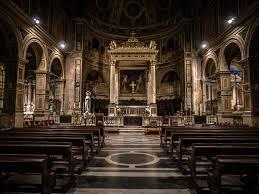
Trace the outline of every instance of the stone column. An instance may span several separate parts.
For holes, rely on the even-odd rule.
[[[11,126],[12,125],[17,128],[22,127],[23,127],[24,117],[24,80],[25,68],[26,60],[22,59],[18,59],[17,70],[17,78],[15,92],[16,92],[15,111],[14,118],[11,122]]]
[[[231,122],[233,122],[231,106],[231,85],[230,80],[231,82],[230,72],[228,71],[220,71],[218,74],[217,79],[218,77],[218,121],[222,123],[227,122],[233,123]]]
[[[35,106],[35,112],[34,116],[35,120],[46,120],[48,119],[49,111],[49,74],[47,71],[43,71],[39,70],[37,71],[36,72],[36,87]]]
[[[242,67],[243,67],[243,81],[242,85],[243,91],[242,89],[243,101],[243,105],[244,109],[243,114],[243,122],[244,124],[248,124],[250,126],[254,126],[254,123],[252,117],[252,107],[251,82],[250,77],[251,73],[250,68],[250,63],[248,59],[246,59],[240,62]]]
[[[56,99],[60,100],[61,104],[60,114],[63,115],[64,111],[64,88],[65,80],[63,79],[58,79],[60,80],[56,80]]]
[[[185,103],[184,108],[186,109],[190,108],[188,109],[192,110],[192,71],[191,67],[192,63],[191,53],[186,53],[185,60]]]
[[[110,66],[110,97],[109,112],[109,116],[116,116],[116,105],[118,102],[118,71],[116,74],[116,61],[111,61]]]
[[[151,116],[156,116],[157,114],[156,96],[156,61],[150,61],[150,69],[148,78],[149,78],[148,82],[147,99],[148,99],[147,103],[149,104],[151,113]]]

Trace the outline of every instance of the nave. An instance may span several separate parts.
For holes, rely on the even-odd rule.
[[[112,134],[107,136],[105,142],[105,146],[92,160],[84,172],[76,178],[76,184],[75,188],[70,189],[68,193],[75,194],[81,194],[85,193],[94,194],[118,194],[122,193],[129,194],[170,194],[187,194],[191,193],[190,175],[183,175],[174,162],[168,157],[160,146],[159,135],[148,136],[138,133],[121,133],[118,135]]]

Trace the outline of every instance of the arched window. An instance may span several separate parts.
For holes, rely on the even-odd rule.
[[[4,94],[5,78],[5,72],[3,64],[0,64],[0,110],[4,109],[3,108]]]

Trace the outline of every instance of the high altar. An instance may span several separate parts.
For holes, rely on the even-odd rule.
[[[153,117],[157,116],[156,93],[156,58],[158,51],[156,48],[156,44],[153,40],[148,44],[141,42],[134,36],[135,34],[133,31],[130,38],[125,42],[118,44],[114,41],[110,42],[110,47],[108,51],[110,58],[110,101],[108,113],[109,116],[113,116],[136,117],[149,116]]]

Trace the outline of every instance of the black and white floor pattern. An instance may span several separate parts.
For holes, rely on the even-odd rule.
[[[190,187],[190,177],[181,174],[181,173],[173,161],[168,158],[160,147],[159,136],[144,136],[143,134],[139,134],[124,133],[126,134],[114,135],[109,135],[106,140],[106,144],[102,151],[89,163],[87,170],[82,173],[77,179],[75,188],[71,189],[68,193],[75,194],[81,194],[85,193],[92,194],[117,194],[121,193],[128,194],[187,194],[192,193]]]

